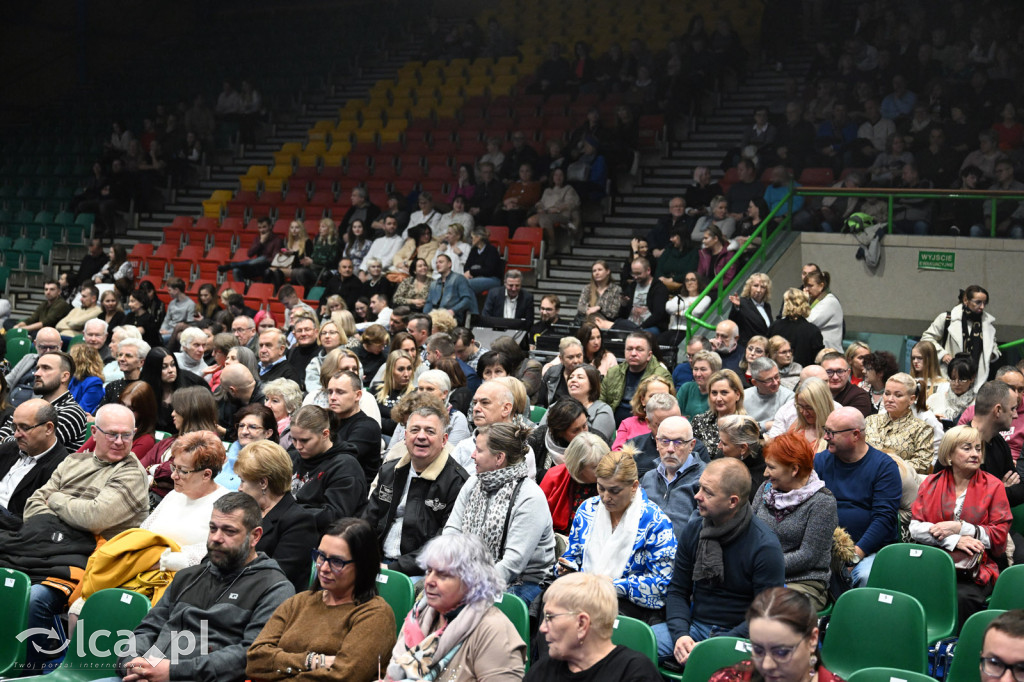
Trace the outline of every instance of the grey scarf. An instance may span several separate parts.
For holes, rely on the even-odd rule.
[[[749,502],[743,501],[742,505],[731,519],[717,526],[705,518],[700,533],[694,563],[692,577],[693,582],[708,580],[715,584],[721,584],[724,577],[723,544],[728,544],[746,531],[751,521],[752,511]]]
[[[479,473],[477,477],[477,484],[470,493],[463,516],[463,532],[477,535],[489,549],[495,561],[500,561],[504,550],[501,542],[505,536],[505,525],[514,490],[518,481],[528,476],[528,469],[525,460],[515,464],[492,471]]]

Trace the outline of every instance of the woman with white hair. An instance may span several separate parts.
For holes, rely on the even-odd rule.
[[[175,356],[181,369],[202,377],[208,366],[203,359],[207,337],[206,332],[196,327],[187,327],[179,334],[179,341],[181,349]]]
[[[263,391],[265,397],[264,405],[272,411],[276,420],[280,445],[287,450],[291,447],[292,443],[290,432],[290,425],[291,415],[302,406],[303,394],[299,386],[294,380],[279,378],[264,384]]]
[[[493,603],[506,588],[488,549],[478,537],[467,533],[437,536],[428,542],[416,561],[425,572],[423,596],[405,618],[386,670],[389,680],[435,680],[444,682],[478,680],[521,680],[525,671],[526,645],[510,621]]]

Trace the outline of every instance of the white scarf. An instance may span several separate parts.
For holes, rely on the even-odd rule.
[[[614,580],[622,577],[632,555],[646,499],[642,488],[638,488],[629,506],[614,529],[611,528],[611,516],[600,501],[597,506],[590,535],[584,545],[582,572],[608,576]]]

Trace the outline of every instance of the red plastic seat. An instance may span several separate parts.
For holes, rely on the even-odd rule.
[[[535,267],[535,260],[536,252],[532,242],[513,239],[507,241],[507,245],[506,271],[512,269],[523,270],[533,270]]]
[[[204,247],[201,245],[188,245],[183,248],[177,257],[170,259],[171,266],[176,276],[181,278],[188,282],[191,278],[193,269],[204,256]]]
[[[521,226],[516,229],[513,235],[515,241],[527,241],[534,245],[535,250],[539,253],[540,248],[543,238],[543,229],[538,227]]]
[[[825,167],[820,168],[805,168],[802,172],[798,181],[801,185],[815,187],[826,187],[832,185],[835,181],[832,169]]]
[[[249,287],[246,296],[256,298],[265,301],[275,300],[273,284],[267,283],[253,282]]]

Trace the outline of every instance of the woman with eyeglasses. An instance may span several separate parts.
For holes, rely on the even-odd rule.
[[[314,514],[297,504],[291,491],[292,473],[292,460],[286,451],[279,445],[267,440],[252,443],[241,450],[235,463],[235,472],[240,479],[238,490],[254,498],[261,509],[263,533],[255,549],[275,559],[298,593],[306,589],[310,583],[310,564],[308,550],[316,543],[318,536]]]
[[[833,411],[835,404],[827,382],[815,377],[808,377],[798,388],[795,395],[796,419],[790,427],[789,431],[800,435],[808,441],[816,453],[826,449],[827,445],[824,439],[823,430],[828,417]]]
[[[617,592],[611,580],[604,576],[581,573],[575,573],[558,578],[545,593],[539,632],[546,642],[547,653],[534,663],[525,678],[525,682],[539,682],[581,680],[615,680],[621,682],[660,682],[661,677],[652,661],[639,652],[624,646],[614,644],[611,640],[617,614]]]
[[[977,371],[972,359],[968,354],[958,354],[948,365],[949,381],[945,384],[940,385],[937,389],[928,399],[926,405],[939,419],[948,422],[956,423],[966,408],[974,403],[976,396],[974,387]]]
[[[759,594],[751,604],[746,615],[751,646],[751,658],[718,671],[710,677],[709,682],[759,682],[766,679],[775,682],[842,682],[841,678],[827,670],[819,661],[819,634],[817,613],[810,600],[798,591],[782,587],[773,587]]]
[[[275,443],[279,443],[279,435],[277,429],[277,421],[272,410],[264,404],[255,403],[244,406],[235,413],[236,432],[238,440],[230,445],[227,451],[227,460],[217,482],[232,491],[237,490],[240,480],[233,470],[234,464],[241,449],[253,442],[264,440],[269,440]]]
[[[785,563],[785,582],[787,587],[805,594],[811,601],[815,611],[823,610],[826,606],[831,575],[831,553],[833,533],[838,525],[836,500],[813,469],[815,448],[798,433],[785,433],[769,442],[764,451],[766,483],[757,487],[753,505],[753,512],[771,528],[779,538]]]
[[[353,682],[369,682],[380,678],[380,661],[387,660],[395,641],[395,619],[391,607],[377,594],[376,583],[380,561],[376,536],[367,522],[360,519],[344,518],[331,524],[312,553],[317,577],[312,587],[284,601],[275,611],[248,650],[245,675],[253,679],[268,680],[345,680]]]
[[[1001,571],[995,561],[1006,553],[1007,539],[1013,519],[1003,480],[982,470],[985,457],[985,446],[979,430],[966,425],[952,428],[945,434],[939,448],[938,460],[942,470],[923,479],[912,507],[909,531],[911,539],[916,542],[940,547],[950,553],[959,571],[957,583],[958,618],[960,627],[970,615],[987,607],[987,600]]]

